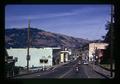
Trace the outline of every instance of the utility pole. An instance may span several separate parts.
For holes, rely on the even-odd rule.
[[[26,59],[27,61],[27,70],[29,70],[29,63],[30,57],[29,53],[30,43],[30,19],[28,22],[28,42],[27,55]]]
[[[111,50],[110,54],[111,52],[110,57],[110,68],[111,72],[110,75],[112,78],[113,74],[112,72],[113,68],[113,39],[114,41],[113,37],[114,39],[113,32],[114,32],[113,29],[113,18],[114,8],[113,7],[115,6],[111,5],[111,29],[110,27],[111,31],[110,34],[111,32]]]

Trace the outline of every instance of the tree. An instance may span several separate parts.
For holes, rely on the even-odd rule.
[[[106,35],[105,37],[104,35],[104,41],[102,41],[109,44],[106,48],[106,50],[104,50],[103,55],[103,60],[102,58],[101,63],[110,63],[110,59],[111,53],[110,55],[111,51],[111,39],[112,41],[111,36],[111,31],[112,23],[111,22],[107,22],[106,26],[105,24],[106,30],[108,30],[107,34]],[[114,23],[113,24],[114,26]]]

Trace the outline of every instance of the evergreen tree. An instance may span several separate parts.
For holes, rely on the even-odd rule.
[[[103,43],[104,42],[109,44],[106,48],[106,50],[104,50],[103,57],[101,61],[101,63],[108,63],[106,64],[110,63],[110,58],[112,49],[111,51],[111,39],[112,41],[111,36],[111,31],[112,23],[111,22],[107,22],[107,24],[105,26],[107,31],[108,31],[106,35],[107,36],[102,36],[104,39]],[[114,23],[113,24],[114,26]]]

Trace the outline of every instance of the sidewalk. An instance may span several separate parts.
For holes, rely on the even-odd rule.
[[[115,74],[116,73],[113,73],[113,77],[110,76],[110,71],[104,69],[98,65],[90,64],[89,62],[89,66],[91,66],[95,72],[96,72],[110,79],[114,78]]]
[[[22,71],[18,74],[14,76],[14,77],[26,75],[37,73],[40,71],[33,71],[35,72],[29,71],[25,71],[27,70],[23,71]]]

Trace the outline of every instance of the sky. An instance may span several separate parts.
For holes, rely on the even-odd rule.
[[[91,4],[87,5],[83,4],[71,5],[70,4],[66,5],[65,4],[63,5],[6,5],[5,10],[5,27],[6,29],[11,28],[27,28],[28,26],[28,21],[30,18],[31,26],[31,27],[45,30],[50,32],[62,34],[75,37],[80,38],[91,40],[92,40],[102,39],[102,35],[103,36],[108,32],[105,30],[105,26],[108,20],[109,21],[110,21],[111,15],[111,9],[109,4],[107,5],[100,5],[94,4],[96,5]]]

